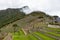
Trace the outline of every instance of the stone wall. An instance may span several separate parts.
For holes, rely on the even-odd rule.
[[[50,25],[49,23],[48,27],[55,28],[60,28],[60,26],[56,25]]]

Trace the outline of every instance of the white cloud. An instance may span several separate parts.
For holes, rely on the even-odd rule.
[[[60,0],[0,0],[0,9],[13,8],[17,8],[18,7],[19,8],[25,5],[28,5],[29,6],[31,10],[40,10],[45,12],[51,15],[56,15],[60,16]]]
[[[48,13],[52,16],[56,15],[55,16],[57,15],[58,16],[60,17],[60,11],[51,11],[53,12],[46,12],[48,15]]]

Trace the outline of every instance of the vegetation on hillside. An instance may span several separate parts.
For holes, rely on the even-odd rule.
[[[48,25],[56,25],[59,26],[60,25],[58,21],[57,22],[57,18],[60,18],[57,16],[51,16],[45,13],[40,11],[36,11],[32,12],[31,13],[26,15],[23,11],[22,13],[22,9],[20,12],[20,9],[14,9],[8,8],[10,9],[2,10],[0,12],[1,16],[0,14],[0,39],[5,39],[6,35],[8,38],[11,37],[14,39],[12,40],[60,40],[60,28],[55,27],[57,28],[53,28],[53,26],[52,27],[48,27]],[[9,37],[9,34],[13,34],[11,35]],[[24,6],[24,8],[25,8],[25,7]]]
[[[20,12],[20,9],[12,9],[11,8],[4,10],[0,10],[0,28],[5,25],[15,21],[19,19],[22,19],[25,15],[25,13],[24,12]]]

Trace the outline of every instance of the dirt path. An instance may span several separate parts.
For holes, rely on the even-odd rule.
[[[14,40],[12,38],[12,34],[11,33],[7,33],[9,34],[2,40]]]

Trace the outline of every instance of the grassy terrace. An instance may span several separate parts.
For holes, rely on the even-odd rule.
[[[60,32],[60,28],[54,28],[46,27],[46,30],[49,30],[55,33],[58,32]]]
[[[45,35],[39,32],[34,32],[34,34],[38,35],[41,39],[42,37],[42,40],[55,40],[55,39]]]
[[[47,33],[52,35],[55,36],[60,37],[60,34],[55,33],[51,32],[47,32]]]
[[[60,29],[53,29],[53,28],[49,28],[45,30],[46,32],[44,33],[44,31],[41,32],[33,32],[26,35],[24,34],[24,32],[21,30],[18,32],[13,33],[13,40],[40,40],[41,38],[42,40],[56,40],[56,38],[59,39],[60,35],[59,33],[56,33],[57,32],[60,31]],[[53,30],[53,32],[51,32],[51,30]],[[50,32],[48,30],[50,30]],[[57,31],[55,32],[55,30]],[[49,35],[51,35],[49,36]],[[54,36],[52,37],[52,36]],[[55,37],[57,37],[55,38]],[[47,35],[46,35],[47,34]]]
[[[24,34],[22,30],[19,31],[21,32],[17,32],[13,33],[13,40],[39,40],[31,34],[25,35]]]
[[[16,36],[15,34],[15,38],[14,36],[13,40],[36,40],[38,39],[34,37],[34,36],[30,34],[28,35],[22,35]]]
[[[38,37],[37,39],[34,35],[30,34],[26,34],[28,35],[21,34],[17,32],[14,34],[13,35],[13,40],[38,40]],[[33,34],[37,35],[37,36],[43,40],[55,40],[55,39],[43,34],[39,32],[34,32]]]
[[[60,37],[60,28],[46,28],[46,30],[48,34],[50,34],[54,36]],[[50,30],[50,32],[47,31],[48,30]]]

